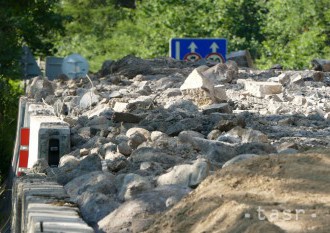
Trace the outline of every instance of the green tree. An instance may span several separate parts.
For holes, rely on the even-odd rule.
[[[243,49],[247,48],[252,50],[255,56],[263,38],[260,30],[263,14],[262,8],[259,0],[198,0],[193,1],[181,0],[148,0],[138,1],[134,10],[115,6],[117,1],[111,0],[95,1],[79,0],[65,0],[62,5],[64,14],[70,17],[65,26],[68,33],[65,38],[60,38],[58,43],[59,55],[64,56],[74,52],[80,53],[90,61],[93,70],[99,69],[103,61],[107,59],[116,59],[131,53],[146,58],[161,56],[168,56],[169,48],[169,40],[174,37],[218,37],[230,39],[229,50]]]
[[[64,18],[62,16],[57,10],[59,6],[59,0],[50,0],[46,1],[38,0],[27,0],[9,1],[1,0],[0,3],[0,65],[0,73],[8,77],[13,77],[14,74],[18,75],[19,71],[19,61],[21,54],[21,49],[22,45],[26,45],[30,47],[33,52],[38,55],[48,55],[53,53],[54,37],[60,33],[65,32],[62,23]]]
[[[57,10],[59,6],[59,0],[22,0],[12,1],[0,0],[0,92],[0,154],[1,158],[0,167],[0,181],[10,165],[10,159],[12,155],[15,138],[15,133],[18,99],[21,91],[15,80],[20,77],[20,60],[22,53],[22,45],[28,45],[33,52],[39,55],[45,55],[52,54],[53,42],[53,37],[57,34],[63,32],[62,22],[63,18]]]
[[[330,58],[330,9],[329,0],[273,0],[267,2],[267,8],[269,12],[267,15],[266,22],[263,29],[266,39],[263,43],[263,55],[258,64],[268,67],[275,63],[280,63],[286,68],[300,68],[307,67],[312,59],[317,57]]]
[[[156,1],[146,0],[138,3],[134,16],[118,23],[113,38],[113,43],[122,50],[111,56],[122,55],[132,53],[144,57],[167,56],[169,47],[169,40],[174,37],[214,37],[227,38],[229,41],[229,51],[240,49],[252,49],[253,55],[258,56],[257,51],[263,38],[260,29],[262,25],[265,10],[259,0],[228,0],[170,1],[160,0]]]
[[[117,0],[64,0],[61,7],[63,8],[62,14],[66,16],[65,29],[67,33],[65,37],[61,36],[57,38],[57,47],[59,56],[66,56],[72,53],[79,53],[87,59],[89,60],[92,70],[97,71],[104,60],[108,59],[108,52],[114,49],[108,39],[112,38],[117,22],[129,16],[131,9],[122,8],[117,6]]]
[[[0,165],[0,184],[3,177],[7,175],[8,170],[13,151],[13,145],[14,145],[16,130],[15,132],[17,114],[18,100],[22,92],[21,88],[19,86],[19,82],[11,81],[4,77],[0,75],[0,149],[1,147],[0,156],[1,160]]]

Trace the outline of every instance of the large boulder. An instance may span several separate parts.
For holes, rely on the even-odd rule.
[[[77,177],[69,182],[64,187],[67,193],[74,199],[78,196],[87,191],[92,192],[96,192],[106,194],[112,194],[116,193],[115,180],[115,176],[109,173],[104,172],[100,171],[94,171],[96,172],[91,172],[81,176]]]
[[[136,174],[131,173],[123,176],[117,176],[116,180],[117,180],[116,184],[119,191],[118,196],[119,200],[124,201],[130,200],[131,199],[138,194],[144,191],[148,190],[152,188],[152,185],[148,178],[143,177]]]
[[[239,50],[241,51],[236,51],[232,52],[227,55],[227,60],[231,61],[235,61],[236,62],[238,66],[243,67],[247,67],[252,68],[253,66],[253,61],[251,56],[248,50]]]
[[[199,152],[203,158],[217,162],[224,162],[232,158],[236,155],[237,155],[236,147],[228,143],[200,138],[187,135],[179,135],[179,138],[181,142],[185,143],[189,143],[195,150],[199,151]]]
[[[71,157],[73,157],[72,155],[69,159],[68,157],[66,162],[61,162],[60,160],[60,165],[58,169],[57,180],[59,183],[64,185],[68,183],[70,181],[75,178],[94,171],[101,171],[102,167],[101,160],[99,156],[95,154],[92,155],[89,155],[82,158],[82,159],[77,161],[77,160]]]
[[[103,74],[112,73],[116,73],[120,75],[123,75],[131,79],[140,74],[144,75],[153,74],[152,66],[151,66],[149,62],[133,55],[129,55],[119,60],[114,62],[107,65],[107,69],[103,69]]]
[[[192,72],[187,78],[180,88],[181,92],[185,95],[188,95],[193,98],[195,102],[199,105],[203,105],[214,102],[215,101],[214,92],[214,84],[211,79],[208,78],[204,76],[200,70],[201,70],[201,68],[197,68],[192,71]]]
[[[130,160],[134,163],[136,163],[140,164],[144,162],[154,162],[166,165],[166,167],[171,167],[175,164],[182,160],[178,157],[167,154],[166,152],[162,150],[157,148],[147,147],[142,147],[133,151],[130,157]]]
[[[204,71],[203,70],[203,75],[209,79],[213,81],[214,84],[228,83],[232,81],[233,79],[237,78],[238,69],[237,64],[233,61],[228,64],[219,63],[208,69]]]
[[[326,72],[330,72],[330,60],[322,59],[313,59],[311,62],[314,70]]]
[[[126,136],[130,138],[134,135],[137,134],[143,136],[146,140],[150,138],[150,132],[147,130],[143,128],[135,127],[130,128],[126,133]]]
[[[115,210],[98,222],[98,226],[99,232],[134,233],[141,232],[147,229],[153,222],[151,216],[152,215],[165,211],[173,202],[177,202],[191,191],[190,189],[178,186],[161,186],[151,190],[147,191],[140,194],[135,198],[120,205],[120,207]]]
[[[80,210],[83,218],[87,223],[91,225],[95,225],[99,221],[119,207],[120,205],[115,199],[108,195],[106,195],[102,193],[86,191],[82,195],[78,196],[77,201]]]
[[[171,171],[158,177],[157,182],[158,185],[181,185],[194,188],[195,187],[203,181],[209,174],[209,165],[207,161],[203,159],[198,159],[192,164],[186,164],[174,166]]]

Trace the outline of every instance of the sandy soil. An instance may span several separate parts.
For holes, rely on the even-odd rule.
[[[330,233],[330,151],[315,151],[293,155],[267,156],[249,160],[229,166],[208,177],[197,189],[167,212],[160,216],[156,216],[156,220],[152,226],[147,232],[176,232],[185,232],[200,233],[204,232],[257,233],[285,232],[300,233],[304,232],[321,233]]]

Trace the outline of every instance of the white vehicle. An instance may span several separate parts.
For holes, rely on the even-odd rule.
[[[35,103],[27,98],[22,96],[20,99],[17,129],[17,137],[12,164],[13,171],[16,176],[20,176],[23,171],[24,173],[27,169],[32,168],[33,164],[40,159],[44,159],[48,162],[49,166],[57,166],[59,163],[60,157],[65,154],[70,152],[70,129],[68,124],[57,117],[54,113],[51,107],[41,103]]]

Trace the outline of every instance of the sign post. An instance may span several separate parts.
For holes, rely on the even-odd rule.
[[[193,61],[197,61],[203,58],[210,61],[222,63],[225,63],[226,59],[227,47],[227,40],[220,38],[172,38],[170,41],[170,57],[174,58],[178,60]]]

